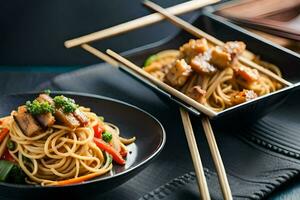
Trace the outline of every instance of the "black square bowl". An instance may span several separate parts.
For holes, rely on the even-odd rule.
[[[294,84],[286,87],[282,89],[260,97],[248,102],[243,103],[214,114],[209,115],[210,118],[226,123],[233,120],[238,120],[242,124],[244,122],[248,123],[260,118],[284,102],[291,92],[299,87],[300,73],[300,56],[296,53],[262,38],[261,37],[227,21],[223,18],[212,14],[208,12],[204,12],[199,15],[193,23],[193,25],[197,27],[222,41],[230,41],[239,40],[245,42],[248,50],[260,56],[262,60],[265,60],[280,67],[284,79]],[[195,38],[196,37],[183,30],[160,41],[122,53],[126,58],[138,65],[142,66],[147,57],[162,50],[169,49],[176,49],[191,38]],[[132,76],[153,89],[162,95],[166,97],[165,99],[171,100],[187,109],[190,112],[197,115],[201,115],[201,110],[194,107],[172,95],[133,72],[121,67],[120,69],[124,70]]]

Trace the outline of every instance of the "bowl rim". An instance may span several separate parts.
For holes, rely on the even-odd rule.
[[[55,90],[50,92],[52,94],[73,95],[75,96],[90,97],[97,99],[109,101],[119,104],[121,104],[134,109],[146,115],[152,119],[156,123],[157,123],[162,131],[160,142],[155,150],[152,154],[144,159],[140,162],[133,166],[119,173],[101,178],[99,179],[95,178],[90,180],[79,183],[62,186],[45,186],[37,185],[23,184],[19,184],[0,182],[0,187],[22,188],[23,189],[38,189],[45,188],[43,189],[54,188],[70,188],[78,186],[86,185],[94,183],[111,179],[115,179],[121,176],[123,176],[141,168],[145,164],[149,163],[160,154],[164,147],[166,142],[166,133],[164,128],[160,121],[154,117],[154,116],[140,108],[123,101],[116,99],[100,95],[79,92],[67,91],[59,91]],[[6,97],[12,96],[25,95],[30,95],[39,94],[42,92],[34,91],[29,92],[14,93],[3,95],[0,100]]]

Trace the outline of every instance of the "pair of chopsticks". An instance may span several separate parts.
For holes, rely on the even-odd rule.
[[[79,45],[84,49],[114,66],[118,66],[118,62],[114,60],[115,59],[135,72],[178,97],[179,97],[194,106],[195,102],[173,88],[159,81],[128,60],[116,53],[108,49],[107,52],[113,59],[91,46],[85,43],[94,41],[131,30],[144,26],[142,22],[144,19],[147,25],[163,19],[163,16],[168,19],[176,25],[182,28],[197,37],[203,37],[209,40],[212,44],[221,45],[224,43],[211,36],[172,14],[178,14],[181,12],[176,12],[176,9],[172,10],[170,8],[167,10],[147,0],[144,4],[158,12],[154,14],[131,21],[114,27],[65,42],[67,48]],[[199,152],[197,146],[191,123],[187,112],[182,109],[180,109],[182,119],[188,144],[191,154],[196,174],[200,192],[202,199],[210,199],[209,192],[204,174]],[[232,199],[231,192],[225,170],[218,148],[210,122],[208,118],[204,117],[202,120],[202,124],[209,146],[213,159],[219,179],[224,199]],[[292,85],[290,83],[275,74],[252,62],[244,58],[240,58],[241,63],[256,69],[274,79],[285,85]],[[193,3],[199,2],[195,0],[185,4],[186,11],[192,10]],[[196,105],[195,107],[207,114],[211,110],[207,110],[201,106]],[[172,7],[180,10],[180,5]],[[212,1],[207,0],[206,4]],[[199,0],[205,5],[204,1]]]

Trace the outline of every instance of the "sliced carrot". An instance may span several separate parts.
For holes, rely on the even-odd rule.
[[[6,148],[3,155],[2,155],[1,159],[13,162],[16,162],[12,155],[10,154],[7,148]]]
[[[123,158],[119,152],[118,152],[111,146],[107,143],[105,142],[101,139],[94,138],[94,141],[97,146],[101,149],[105,151],[110,154],[113,158],[113,159],[116,163],[121,165],[125,165],[126,161]]]
[[[52,184],[49,185],[53,185],[62,186],[67,185],[80,183],[87,180],[94,178],[100,175],[102,173],[96,172],[94,173],[93,173],[82,176],[75,178],[69,179],[67,180],[57,181]]]
[[[94,133],[94,137],[99,138],[100,139],[102,135],[102,134],[104,131],[105,130],[104,127],[103,127],[99,124],[98,124],[93,127]]]
[[[0,143],[1,143],[9,132],[9,129],[5,128],[4,127],[0,133]]]

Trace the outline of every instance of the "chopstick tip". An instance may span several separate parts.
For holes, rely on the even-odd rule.
[[[70,48],[71,46],[69,42],[70,41],[66,41],[65,40],[64,45],[66,48]]]
[[[114,52],[110,49],[106,49],[106,53],[110,55]]]

